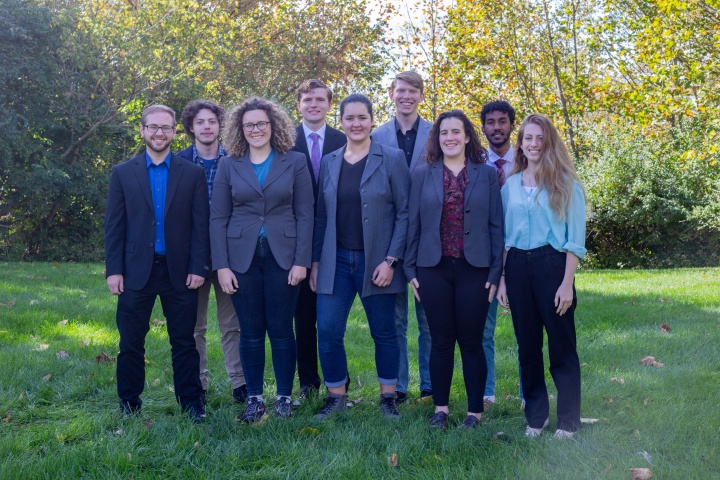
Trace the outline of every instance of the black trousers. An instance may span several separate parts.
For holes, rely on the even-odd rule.
[[[488,292],[485,288],[489,269],[473,267],[463,258],[442,257],[438,265],[434,267],[418,267],[417,272],[421,302],[426,314],[432,342],[430,357],[430,373],[435,406],[448,406],[454,366],[454,355],[456,341],[460,348],[469,412],[478,413],[483,411],[483,395],[487,374],[487,365],[482,342],[487,314],[490,304],[488,300]]]
[[[297,357],[297,366],[299,382],[301,389],[311,385],[319,390],[321,383],[318,368],[317,335],[316,323],[317,319],[317,294],[310,289],[308,279],[300,283],[300,291],[294,317]]]
[[[202,393],[202,388],[199,378],[199,356],[195,344],[194,335],[198,298],[197,290],[178,292],[172,288],[167,267],[164,261],[155,261],[147,284],[140,290],[126,289],[118,298],[116,321],[120,336],[120,352],[117,359],[117,390],[121,402],[132,407],[139,407],[142,403],[140,396],[144,388],[145,380],[145,338],[149,330],[149,323],[156,296],[160,297],[171,346],[174,386],[177,399],[184,408],[199,400]]]
[[[549,403],[544,374],[543,351],[543,327],[547,333],[550,364],[550,372],[558,392],[557,405],[558,429],[574,432],[579,428],[581,395],[580,386],[580,365],[576,347],[576,335],[574,317],[577,300],[573,286],[573,304],[562,317],[556,313],[557,308],[554,303],[555,294],[563,281],[567,254],[556,250],[548,245],[531,250],[509,249],[505,266],[506,282],[513,323],[518,343],[523,392],[526,403],[525,414],[529,427],[540,428],[549,415]]]

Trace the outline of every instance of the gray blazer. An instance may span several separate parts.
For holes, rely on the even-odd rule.
[[[248,154],[241,157],[222,157],[214,180],[211,206],[210,229],[212,260],[213,269],[229,268],[240,273],[247,272],[254,255],[260,229],[264,225],[269,247],[276,261],[282,269],[289,270],[293,265],[311,267],[313,220],[313,189],[304,154],[288,152],[284,155],[277,152],[262,188],[259,183]]]
[[[418,165],[424,164],[424,158],[426,149],[425,145],[427,141],[432,124],[420,117],[416,141],[410,165],[410,172],[412,173]],[[397,140],[397,131],[395,125],[395,117],[376,129],[371,134],[373,141],[394,148],[399,148]]]
[[[476,267],[490,267],[488,282],[498,286],[502,270],[503,230],[503,215],[501,195],[495,168],[485,164],[469,162],[467,168],[469,180],[464,196],[464,255],[468,263]],[[440,262],[442,253],[440,233],[440,225],[444,196],[443,174],[444,164],[440,161],[435,163],[422,165],[417,168],[413,174],[409,204],[409,224],[407,246],[404,265],[405,273],[408,279],[417,278],[416,267],[433,267]]]
[[[401,259],[404,254],[407,235],[408,219],[407,205],[409,192],[409,175],[404,155],[400,150],[383,146],[373,140],[371,145],[366,165],[361,179],[360,194],[363,207],[363,235],[365,259],[365,273],[361,297],[377,294],[399,293],[408,287],[400,265],[395,270],[392,281],[387,287],[378,287],[372,283],[372,272],[388,255]],[[323,157],[321,164],[317,210],[313,240],[313,262],[320,261],[317,283],[317,294],[332,294],[335,276],[337,244],[336,232],[337,212],[337,188],[345,147]]]

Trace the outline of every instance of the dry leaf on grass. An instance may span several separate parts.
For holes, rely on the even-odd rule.
[[[7,423],[12,419],[12,415],[10,410],[8,410],[2,420],[3,423]]]
[[[496,439],[505,435],[505,433],[501,431],[500,432],[496,432],[494,435],[494,439],[495,437]]]
[[[152,324],[156,326],[161,327],[166,325],[166,321],[155,318],[155,319],[152,320]]]
[[[319,436],[322,432],[316,428],[310,427],[308,426],[299,431],[298,432],[302,435],[307,435],[315,437]]]
[[[88,339],[83,339],[79,342],[81,346],[88,346],[90,344],[90,340]]]
[[[653,460],[651,455],[647,452],[645,451],[641,451],[643,452],[638,452],[638,455],[640,455],[651,465],[653,464]]]
[[[104,350],[101,354],[95,357],[98,364],[103,363],[112,363],[116,361],[115,357],[108,356]]]
[[[624,385],[625,383],[625,382],[624,378],[618,377],[612,377],[611,380],[612,382],[616,382],[621,384]]]
[[[669,302],[669,300],[665,298],[659,298],[659,301],[663,303],[665,303]]]
[[[125,431],[122,429],[120,429],[116,431],[115,434],[116,435],[120,436],[124,435]]]
[[[630,468],[629,470],[632,475],[632,480],[646,480],[652,477],[654,473],[650,469],[646,468]]]
[[[671,328],[665,323],[662,323],[660,326],[660,330],[667,333],[671,332]]]
[[[398,466],[398,457],[395,453],[388,457],[388,461],[391,467],[396,467]]]
[[[617,405],[612,397],[610,397],[602,396],[602,400],[603,400],[616,407]]]
[[[52,374],[48,374],[46,375],[41,379],[45,382],[49,381],[52,377]]]
[[[598,420],[600,419],[590,418],[581,418],[580,420],[582,424],[594,424],[600,421]]]
[[[645,398],[643,402],[644,405],[647,406],[649,405],[650,400],[649,398]]]
[[[200,445],[199,442],[196,441],[193,446],[196,451],[200,449]]]
[[[664,364],[659,362],[652,356],[646,356],[640,360],[640,364],[648,366],[652,366],[656,368],[663,368]]]
[[[599,473],[599,476],[603,476],[607,474],[613,467],[613,464],[609,464],[606,469]]]
[[[128,461],[130,461],[132,459],[132,455],[129,451],[126,456]]]
[[[25,398],[26,396],[27,395],[25,390],[21,392],[18,398],[18,400]]]
[[[63,350],[56,353],[56,356],[61,359],[65,359],[69,358],[69,354]]]

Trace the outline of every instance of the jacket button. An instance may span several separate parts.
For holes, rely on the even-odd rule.
[[[466,230],[465,235],[469,235],[470,233],[471,232],[467,231]]]
[[[150,243],[149,246],[151,248],[153,248],[154,244],[153,246],[153,243]]]
[[[260,203],[264,203],[264,198],[261,197],[259,200]]]
[[[366,207],[368,206],[366,202],[364,205],[363,203],[363,207],[368,208]]]
[[[262,221],[264,221],[264,217],[261,216],[260,219]]]
[[[465,212],[466,213],[470,213],[470,209],[466,209]]]
[[[368,218],[365,218],[364,221],[365,222],[367,223],[368,222]]]
[[[361,189],[361,193],[365,193],[365,189],[363,189],[365,188]]]
[[[155,226],[156,222],[154,221],[152,221],[151,225],[154,226]]]

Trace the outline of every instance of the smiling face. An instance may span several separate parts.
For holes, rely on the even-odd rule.
[[[510,137],[514,126],[510,121],[508,113],[499,111],[494,111],[486,115],[485,122],[482,127],[482,130],[488,141],[491,146],[499,149],[505,146],[510,141]]]
[[[541,159],[543,151],[543,139],[544,135],[542,127],[534,123],[527,123],[524,128],[523,135],[521,142],[521,147],[523,152],[529,163],[539,163]]]
[[[328,97],[328,92],[326,88],[316,88],[310,89],[307,93],[303,93],[297,105],[298,110],[306,124],[310,126],[321,125],[325,120],[325,118],[331,107]]]
[[[141,135],[148,149],[160,153],[164,153],[168,151],[175,134],[175,123],[171,114],[163,111],[156,111],[147,115],[144,120],[144,126],[141,126]],[[158,126],[156,127],[170,126],[174,128],[169,132],[163,132],[162,128],[158,128],[156,132],[150,132],[147,126]]]
[[[359,143],[365,141],[369,137],[372,127],[373,121],[366,104],[359,102],[353,102],[345,105],[341,119],[341,123],[343,130],[346,134],[348,141]]]
[[[403,115],[408,116],[414,113],[417,113],[418,106],[424,99],[424,94],[420,89],[405,81],[398,78],[395,82],[394,88],[390,90],[389,94],[390,98],[394,103],[396,107],[396,111],[398,115]]]
[[[250,110],[244,113],[242,120],[243,132],[245,139],[251,149],[264,149],[268,147],[271,140],[272,130],[272,126],[270,123],[270,118],[264,110],[258,109],[256,110]],[[254,126],[250,132],[243,127],[248,124],[256,124],[260,122],[268,122],[263,131],[258,126]]]
[[[216,115],[212,110],[206,109],[200,109],[193,121],[191,132],[195,135],[196,142],[206,145],[211,145],[217,142],[220,129],[219,121]]]
[[[450,117],[442,120],[440,124],[438,140],[445,159],[454,159],[465,158],[465,146],[470,140],[465,131],[462,119]]]

